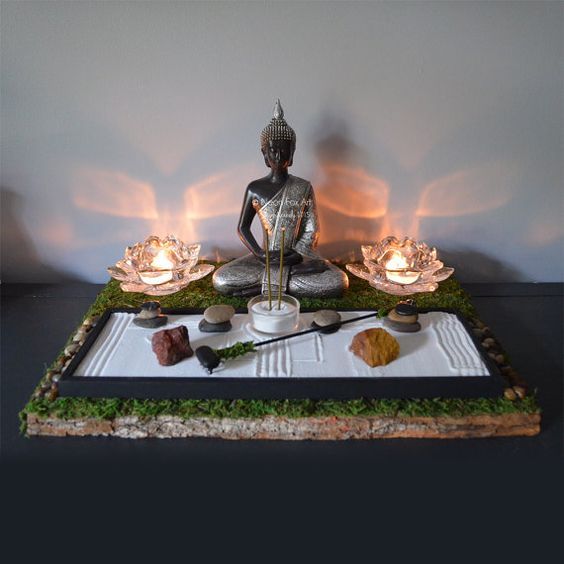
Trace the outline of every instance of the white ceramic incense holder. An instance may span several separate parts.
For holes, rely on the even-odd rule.
[[[293,296],[282,294],[280,301],[277,299],[272,299],[270,304],[267,296],[263,295],[256,296],[249,301],[247,305],[251,324],[254,329],[263,333],[272,334],[279,334],[288,333],[297,329],[299,322],[300,302]]]

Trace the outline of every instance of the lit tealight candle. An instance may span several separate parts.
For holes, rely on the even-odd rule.
[[[172,280],[173,276],[172,270],[175,265],[170,259],[169,252],[165,249],[161,249],[151,262],[151,267],[155,269],[150,271],[139,272],[139,277],[144,283],[152,285],[158,285],[163,284]]]
[[[393,256],[385,263],[386,273],[386,278],[390,281],[398,284],[407,285],[417,282],[420,276],[420,273],[409,269],[409,264],[403,255],[398,251],[394,251]]]
[[[408,295],[420,292],[432,292],[436,290],[439,282],[447,279],[454,272],[453,268],[445,267],[443,263],[437,259],[437,252],[434,247],[430,247],[425,243],[406,237],[400,240],[393,236],[389,236],[374,245],[362,245],[361,248],[364,259],[364,265],[352,264],[346,264],[347,270],[360,278],[367,280],[372,287],[392,295]]]
[[[186,244],[172,234],[162,238],[151,234],[142,242],[126,247],[123,259],[118,261],[114,266],[108,267],[108,271],[113,278],[120,281],[120,289],[125,292],[139,292],[154,296],[161,296],[175,293],[188,286],[191,282],[202,278],[214,270],[214,266],[198,262],[200,248],[200,244]]]

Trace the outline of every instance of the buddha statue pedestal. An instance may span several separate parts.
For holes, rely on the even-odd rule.
[[[280,262],[271,261],[272,292],[277,294],[281,283],[281,292],[297,297],[339,297],[348,286],[348,277],[342,270],[322,258],[316,251],[319,235],[319,225],[313,188],[308,181],[288,174],[288,169],[292,164],[296,140],[295,134],[285,121],[279,100],[274,108],[274,117],[261,133],[261,150],[266,164],[271,170],[269,175],[251,182],[247,187],[238,226],[238,233],[242,241],[251,252],[224,265],[215,271],[213,278],[214,289],[225,295],[250,296],[267,292],[267,284],[265,266],[265,242],[260,246],[251,232],[251,225],[255,215],[259,217],[264,232],[268,233],[270,256],[278,257],[281,247],[281,233],[285,230],[283,268],[280,274]]]

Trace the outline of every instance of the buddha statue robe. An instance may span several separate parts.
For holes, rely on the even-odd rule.
[[[269,201],[254,200],[253,205],[264,230],[269,232],[269,250],[272,258],[280,253],[283,227],[285,232],[284,239],[285,252],[293,250],[301,255],[305,261],[317,261],[318,265],[317,272],[299,272],[300,268],[284,265],[281,279],[279,264],[271,264],[271,291],[276,294],[282,279],[282,291],[296,297],[339,297],[348,286],[348,277],[342,270],[323,259],[316,252],[319,235],[318,219],[313,188],[308,181],[288,174],[286,182]],[[267,292],[267,278],[265,264],[252,253],[225,264],[214,272],[213,283],[216,290],[227,295],[244,292],[247,288],[257,287],[254,293]]]

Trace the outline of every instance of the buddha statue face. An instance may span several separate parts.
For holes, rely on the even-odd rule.
[[[290,140],[278,140],[272,139],[267,141],[261,150],[263,154],[266,166],[270,168],[275,172],[281,172],[286,170],[293,163],[294,143]]]

